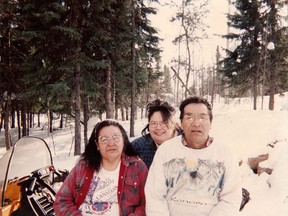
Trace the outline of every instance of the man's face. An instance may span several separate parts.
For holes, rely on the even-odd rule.
[[[183,116],[181,123],[182,128],[185,135],[185,139],[188,145],[189,146],[193,148],[203,148],[205,145],[207,141],[211,127],[211,123],[210,121],[207,107],[203,104],[202,103],[198,104],[194,104],[192,103],[185,106]]]

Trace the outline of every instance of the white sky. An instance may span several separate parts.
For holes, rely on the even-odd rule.
[[[210,0],[209,7],[208,6],[210,13],[207,15],[206,24],[210,26],[210,27],[207,31],[209,39],[202,40],[201,47],[195,49],[195,55],[194,59],[196,68],[205,65],[211,65],[216,62],[215,57],[216,49],[218,45],[220,48],[220,52],[224,55],[220,47],[226,48],[227,48],[227,40],[215,35],[225,35],[228,31],[226,14],[229,12],[228,5],[228,0]],[[156,27],[159,31],[159,36],[165,40],[159,45],[163,49],[162,56],[162,63],[168,66],[173,58],[177,58],[178,54],[178,48],[172,44],[172,40],[179,34],[180,30],[180,26],[177,26],[169,21],[172,16],[175,12],[173,8],[166,6],[162,6],[153,2],[152,6],[158,9],[158,14],[155,16],[151,16],[152,26]],[[283,9],[283,14],[284,16],[288,14],[288,4]],[[174,0],[174,2],[179,2],[179,5],[183,0]],[[229,43],[229,47],[233,49],[234,45]],[[165,0],[163,1],[160,0],[160,2],[165,2]]]
[[[227,34],[226,16],[225,15],[228,11],[228,0],[210,0],[209,8],[210,12],[207,16],[207,20],[206,24],[211,27],[207,31],[209,38],[201,43],[202,49],[200,47],[195,49],[195,62],[201,66],[202,64],[204,65],[211,64],[211,62],[215,62],[215,58],[216,48],[219,44],[220,47],[226,47],[226,40],[214,35],[217,34]],[[159,36],[165,40],[159,45],[163,49],[162,56],[162,60],[163,64],[169,64],[172,58],[176,58],[178,55],[178,48],[172,44],[172,40],[179,34],[180,30],[180,26],[177,26],[169,21],[173,14],[175,9],[167,6],[161,6],[158,4],[153,4],[153,7],[158,8],[158,12],[156,16],[151,16],[152,26],[156,27],[159,31]],[[178,0],[180,4],[180,0]]]

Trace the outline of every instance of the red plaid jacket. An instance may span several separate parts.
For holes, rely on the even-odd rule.
[[[131,157],[123,155],[122,157],[118,182],[118,201],[120,209],[120,216],[145,216],[145,202],[144,188],[148,171],[147,167],[139,157]],[[84,161],[80,160],[71,171],[60,188],[56,195],[56,199],[53,206],[57,216],[81,216],[81,213],[78,209],[84,200],[87,193],[93,176],[94,170],[89,169]]]

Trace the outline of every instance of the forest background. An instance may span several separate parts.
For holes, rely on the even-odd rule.
[[[130,121],[130,137],[134,136],[134,127],[137,109],[141,109],[141,119],[145,114],[145,107],[148,101],[155,98],[162,98],[177,106],[180,101],[187,96],[196,94],[209,98],[212,106],[217,94],[227,99],[235,97],[252,97],[254,101],[252,110],[263,109],[263,105],[257,106],[257,97],[269,96],[268,110],[274,110],[274,94],[287,91],[288,79],[287,66],[288,58],[287,16],[282,15],[288,1],[260,0],[240,0],[228,1],[227,20],[228,34],[218,36],[226,39],[228,44],[234,46],[218,47],[215,51],[214,65],[197,65],[196,48],[203,39],[208,37],[207,32],[208,27],[204,19],[209,13],[210,0],[155,1],[141,0],[108,0],[104,1],[72,0],[32,0],[28,2],[21,0],[1,0],[0,8],[0,130],[4,129],[6,150],[11,147],[11,128],[17,128],[17,138],[28,135],[31,127],[40,127],[40,114],[47,114],[47,134],[52,133],[54,127],[64,127],[64,122],[73,119],[75,125],[74,138],[74,155],[81,155],[81,142],[87,143],[88,119],[96,115],[101,119],[110,118]],[[170,21],[179,27],[179,33],[172,42],[176,45],[175,56],[169,63],[169,67],[161,62],[161,49],[159,45],[161,38],[156,27],[152,26],[150,19],[152,15],[157,16],[157,10],[151,6],[156,4],[172,7],[175,13],[171,15]],[[60,126],[52,125],[55,118],[60,118]],[[81,127],[84,127],[84,138],[81,137]]]

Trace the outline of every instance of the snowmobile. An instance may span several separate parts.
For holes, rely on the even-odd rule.
[[[56,193],[53,187],[54,184],[63,182],[68,174],[67,170],[54,169],[51,152],[47,144],[43,139],[36,137],[31,137],[27,136],[20,139],[15,143],[11,149],[6,152],[0,160],[0,216],[50,216],[55,215],[53,208]]]

